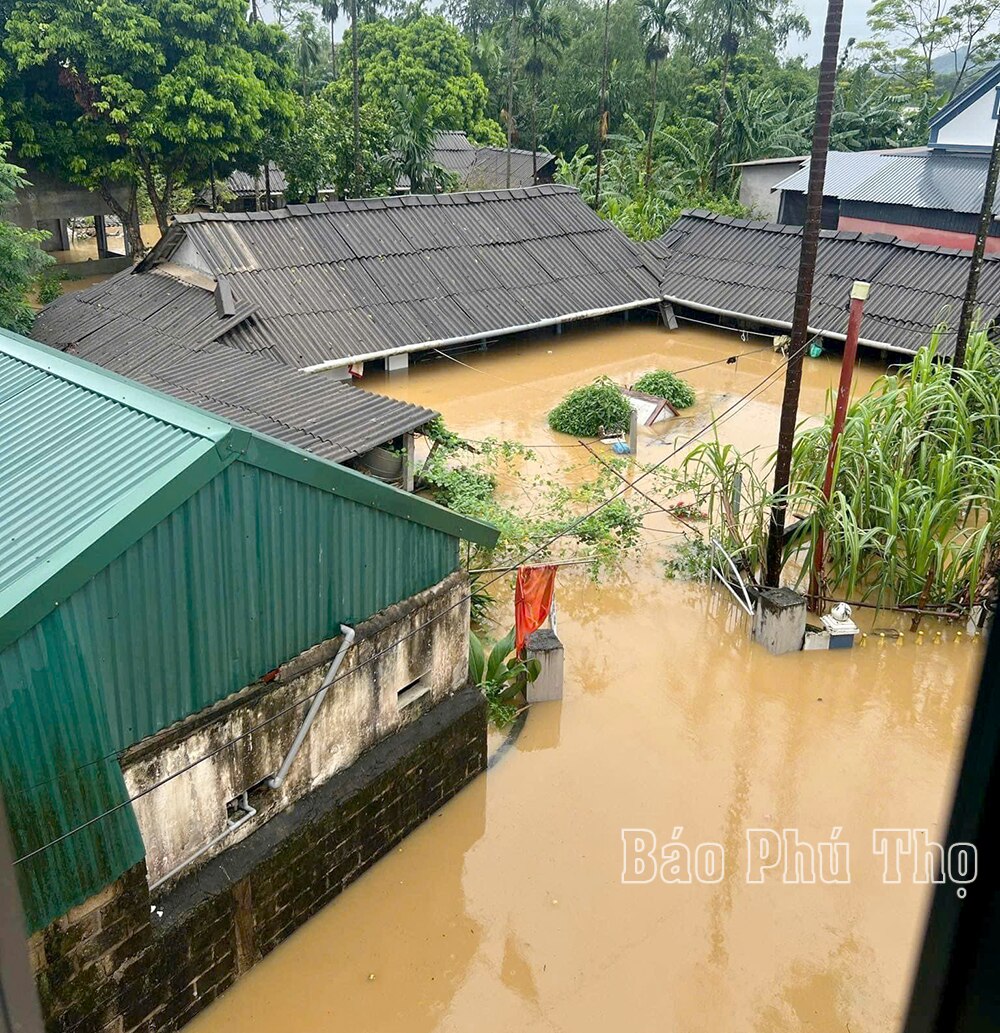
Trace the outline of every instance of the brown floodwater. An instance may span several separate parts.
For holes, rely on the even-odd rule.
[[[619,575],[597,586],[574,567],[559,572],[559,633],[566,646],[565,699],[531,708],[521,733],[482,776],[263,962],[193,1024],[193,1033],[509,1031],[711,1030],[885,1033],[899,1026],[929,894],[925,885],[884,885],[871,848],[875,828],[922,828],[943,839],[947,802],[980,659],[979,646],[931,625],[923,645],[871,638],[853,651],[773,657],[748,642],[746,618],[717,590],[662,577],[670,536],[652,531],[649,548]],[[654,462],[681,438],[780,368],[782,360],[753,338],[688,327],[674,333],[636,324],[589,329],[460,356],[465,366],[443,359],[365,385],[440,410],[452,428],[470,437],[501,436],[539,445],[568,443],[548,430],[544,415],[569,389],[605,373],[624,383],[655,366],[679,370],[747,351],[736,365],[716,364],[685,373],[700,394],[697,408],[679,424],[642,432],[640,459]],[[850,884],[787,885],[771,872],[761,885],[746,881],[746,831],[794,829],[812,845],[830,840],[834,828],[850,847]],[[715,841],[725,849],[725,871],[719,883],[622,885],[622,827],[650,829],[664,844],[677,828],[686,845]],[[720,438],[744,446],[773,444],[781,392],[781,380],[719,428]],[[839,370],[832,357],[807,361],[802,412],[820,413]],[[867,389],[882,367],[866,361],[858,382]],[[555,469],[563,450],[549,448],[539,462]]]

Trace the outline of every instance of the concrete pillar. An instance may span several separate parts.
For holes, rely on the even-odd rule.
[[[96,214],[94,218],[95,233],[98,258],[106,258],[110,256],[105,217],[103,214]]]
[[[665,326],[669,329],[674,330],[678,329],[678,322],[672,304],[665,302],[660,302],[660,312]]]
[[[405,353],[387,356],[385,361],[387,372],[394,372],[408,369],[409,363],[409,355]]]
[[[550,629],[539,629],[528,636],[525,647],[526,659],[537,659],[541,666],[539,677],[527,686],[526,698],[529,703],[544,702],[562,699],[564,678],[564,647],[554,631]]]
[[[775,655],[800,651],[803,647],[806,624],[806,596],[785,588],[762,590],[758,596],[753,623],[753,641],[762,645]]]
[[[629,447],[630,453],[633,457],[637,456],[638,448],[638,413],[636,409],[630,408],[629,435]]]
[[[412,432],[404,435],[404,460],[403,483],[404,490],[411,493],[414,491],[415,471],[415,437]]]

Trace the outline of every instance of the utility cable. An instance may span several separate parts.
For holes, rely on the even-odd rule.
[[[628,492],[630,488],[655,472],[713,427],[726,419],[768,386],[788,364],[793,356],[789,356],[781,365],[719,415],[709,422],[624,488],[620,489],[515,563],[508,566],[478,589],[484,591],[537,556]],[[201,764],[213,758],[311,700],[322,690],[318,689],[297,700],[169,775],[16,859],[14,865],[24,863],[141,799]],[[371,656],[363,664],[354,666],[333,679],[328,688],[383,656],[472,598],[471,593],[465,595]],[[117,756],[119,751],[74,769],[78,771]],[[35,788],[64,780],[62,776],[36,785]]]

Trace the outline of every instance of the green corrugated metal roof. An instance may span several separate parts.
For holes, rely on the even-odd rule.
[[[0,482],[4,503],[0,510],[0,649],[12,642],[236,458],[416,523],[482,544],[495,543],[495,529],[261,435],[249,431],[131,381],[8,332],[0,330]]]

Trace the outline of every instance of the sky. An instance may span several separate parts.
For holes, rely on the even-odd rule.
[[[818,61],[821,55],[827,6],[825,0],[799,0],[799,6],[804,10],[812,26],[812,33],[806,41],[797,40],[792,42],[788,49],[791,55],[805,53],[813,63]],[[841,50],[851,36],[860,39],[868,38],[866,16],[869,3],[856,0],[846,0],[841,35],[842,43]]]

